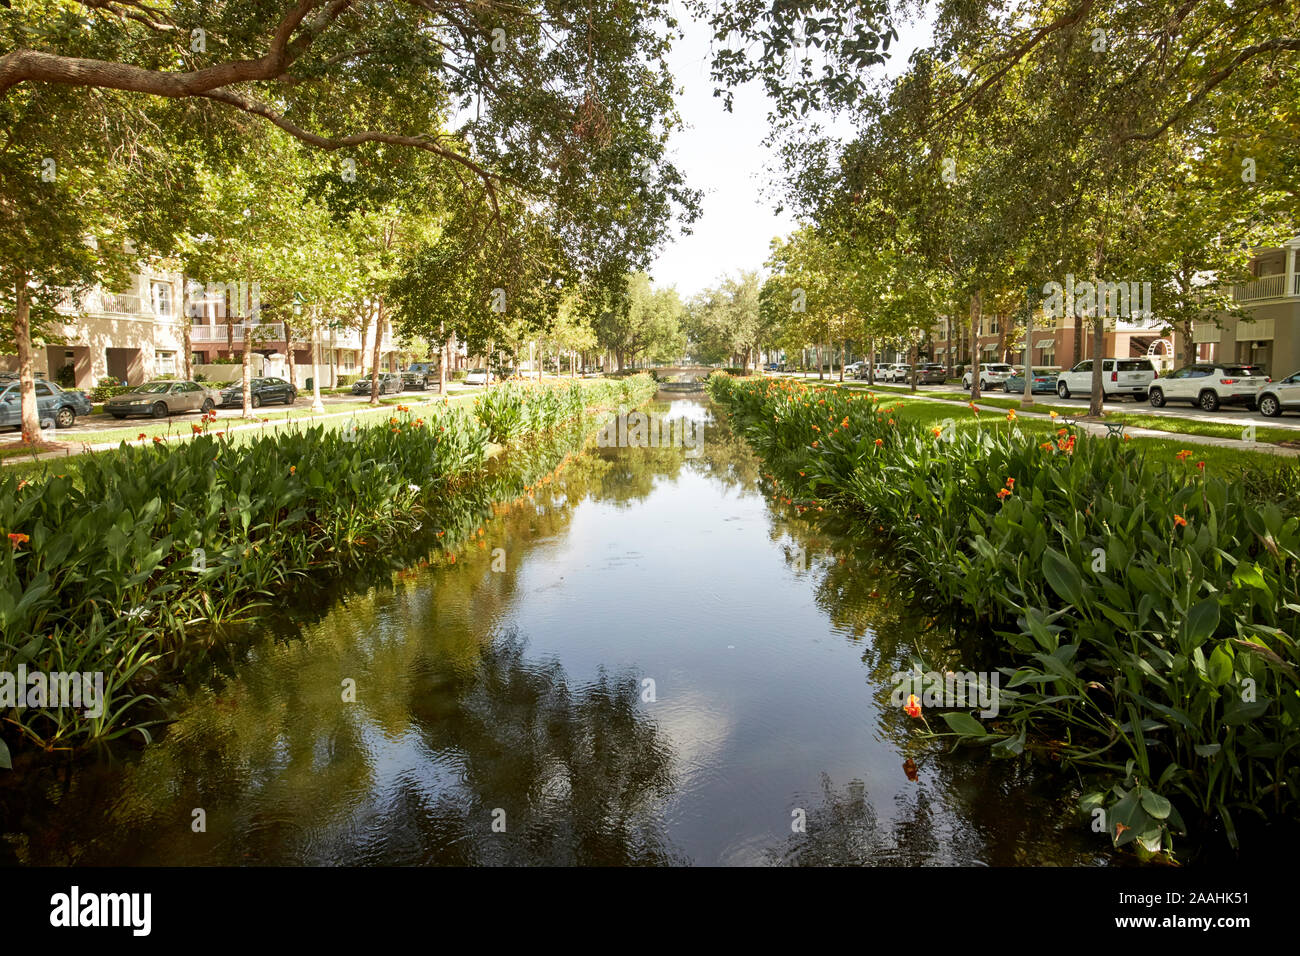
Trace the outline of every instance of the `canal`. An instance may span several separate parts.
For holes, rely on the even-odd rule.
[[[0,862],[40,864],[414,864],[985,865],[1107,863],[1107,839],[1090,831],[1064,774],[1034,775],[1017,763],[918,741],[913,720],[891,703],[893,676],[915,655],[955,662],[960,628],[940,622],[891,575],[888,551],[868,551],[861,538],[775,500],[760,463],[701,397],[660,395],[649,418],[567,450],[564,466],[496,507],[454,561],[435,542],[367,587],[285,596],[285,606],[231,644],[239,649],[171,690],[169,721],[149,748],[93,758],[2,794]]]

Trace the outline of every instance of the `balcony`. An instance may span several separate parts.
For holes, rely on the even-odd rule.
[[[56,307],[58,311],[71,314],[93,314],[115,316],[125,316],[152,317],[152,312],[146,309],[140,296],[134,295],[106,293],[100,290],[93,290],[80,299],[70,294],[65,295]]]
[[[1279,273],[1259,278],[1246,283],[1233,285],[1233,300],[1238,303],[1252,303],[1268,300],[1300,297],[1300,273],[1292,274],[1290,289],[1287,288],[1287,277],[1285,273]]]
[[[233,343],[242,344],[246,323],[234,323],[229,326],[223,323],[215,325],[194,325],[191,329],[191,344],[225,344],[228,340],[228,336],[233,336]],[[284,332],[283,323],[250,323],[246,326],[252,331],[252,339],[255,344],[283,340]]]

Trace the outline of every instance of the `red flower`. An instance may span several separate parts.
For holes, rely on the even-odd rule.
[[[1183,527],[1188,524],[1187,520],[1181,515],[1174,515],[1174,523],[1175,527]]]
[[[873,442],[877,446],[882,446],[883,444],[883,440],[878,438]]]
[[[29,535],[22,533],[8,533],[8,538],[12,546],[16,548],[31,541]]]
[[[922,712],[920,702],[915,694],[909,695],[907,703],[904,708],[905,712],[911,717],[916,718],[920,717]]]

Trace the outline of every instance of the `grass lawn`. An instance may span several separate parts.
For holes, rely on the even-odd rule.
[[[983,412],[978,414],[965,407],[950,409],[940,405],[919,400],[901,397],[887,400],[887,407],[893,407],[897,416],[923,425],[941,427],[944,422],[951,421],[956,428],[1014,428],[1027,435],[1041,436],[1039,442],[1055,438],[1059,425],[1050,421],[1021,418],[1011,423],[998,413]],[[1254,466],[1267,470],[1300,467],[1300,460],[1279,455],[1197,444],[1188,449],[1193,453],[1184,467],[1195,468],[1197,462],[1205,461],[1207,473],[1229,476],[1237,474],[1243,466]],[[1175,456],[1186,447],[1176,439],[1135,438],[1131,440],[1150,453],[1153,458],[1166,461],[1172,466],[1179,465]],[[1105,441],[1118,439],[1081,435],[1079,440]]]
[[[1169,417],[1121,410],[1131,406],[1108,403],[1106,417],[1108,421],[1126,423],[1132,426],[1178,434],[1190,434],[1242,440],[1244,424],[1236,421],[1217,421]],[[1300,430],[1256,425],[1254,440],[1269,443],[1300,439]],[[1032,411],[1046,414],[1055,411],[1060,415],[1079,416],[1087,414],[1085,408],[1055,404],[1036,397]],[[875,385],[845,382],[841,387],[872,391],[882,396],[912,394],[907,386]],[[952,391],[920,393],[926,398],[964,404],[970,403],[969,393]],[[990,397],[986,394],[979,399],[979,404],[992,407],[1020,409],[1020,399],[1009,397]],[[1131,407],[1137,408],[1146,406],[1135,403]]]

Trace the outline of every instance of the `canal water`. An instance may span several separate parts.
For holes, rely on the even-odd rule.
[[[558,473],[498,507],[453,563],[439,547],[369,587],[296,601],[247,639],[234,657],[173,692],[170,722],[148,749],[91,761],[3,794],[0,862],[42,864],[566,864],[831,865],[1096,864],[1109,862],[1105,838],[1090,831],[1067,776],[918,741],[915,722],[892,703],[893,677],[916,654],[942,664],[960,636],[902,593],[883,554],[776,500],[759,461],[700,398],[660,396],[643,421],[587,441]]]

